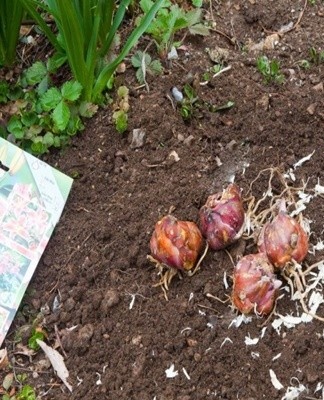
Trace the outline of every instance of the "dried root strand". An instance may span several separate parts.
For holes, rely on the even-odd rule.
[[[273,216],[277,208],[279,200],[285,197],[289,204],[296,205],[295,196],[297,192],[305,190],[306,185],[305,184],[301,187],[296,188],[289,186],[284,176],[279,168],[267,168],[260,171],[255,179],[250,184],[247,194],[249,195],[245,200],[247,206],[246,219],[251,221],[255,227],[260,228],[264,224],[266,220]],[[268,186],[266,192],[257,202],[255,197],[252,193],[253,186],[264,173],[269,173]],[[282,191],[277,195],[272,195],[272,184],[275,177],[277,178],[282,187]],[[268,206],[260,212],[261,206],[265,204],[266,200],[268,200]],[[255,234],[253,233],[244,239],[247,240],[253,238]]]
[[[321,263],[317,263],[310,267],[306,271],[302,271],[301,267],[298,263],[294,262],[293,265],[289,265],[282,271],[282,275],[284,279],[288,282],[291,292],[291,298],[297,293],[298,295],[298,299],[301,305],[304,312],[311,317],[320,321],[324,322],[324,317],[321,317],[316,314],[312,313],[308,308],[305,302],[305,299],[307,295],[307,288],[306,275],[314,268]]]

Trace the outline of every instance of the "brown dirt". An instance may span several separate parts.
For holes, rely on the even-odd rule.
[[[302,13],[306,1],[211,1],[217,29],[233,39],[233,43],[216,31],[204,39],[186,36],[187,51],[179,51],[179,59],[159,77],[148,80],[150,91],[135,89],[137,85],[131,66],[120,78],[131,90],[128,133],[117,135],[112,122],[110,108],[102,110],[87,125],[86,131],[64,152],[47,156],[45,160],[68,175],[77,176],[62,217],[39,265],[5,343],[9,351],[16,373],[25,372],[41,398],[56,400],[70,399],[151,400],[242,399],[282,399],[288,386],[304,385],[306,389],[299,398],[322,398],[321,390],[314,393],[319,382],[324,382],[323,339],[323,322],[315,321],[276,333],[269,321],[263,338],[254,346],[245,345],[245,336],[260,337],[262,320],[254,317],[251,323],[228,327],[237,314],[228,304],[206,297],[208,292],[224,300],[232,288],[224,289],[224,272],[231,276],[233,267],[226,252],[209,252],[196,276],[173,280],[166,301],[160,288],[152,287],[158,280],[156,268],[148,262],[149,242],[155,223],[173,207],[175,216],[181,219],[197,221],[198,211],[209,194],[221,190],[233,175],[246,196],[250,184],[265,167],[279,167],[285,172],[300,159],[315,151],[311,159],[296,170],[296,187],[306,180],[312,189],[319,180],[324,184],[323,137],[324,102],[323,98],[324,64],[311,64],[310,69],[302,70],[297,61],[309,58],[309,48],[323,49],[324,2],[309,3]],[[230,69],[204,86],[197,85],[199,99],[219,106],[230,100],[236,103],[231,110],[215,113],[202,109],[188,122],[184,122],[168,97],[173,86],[180,88],[192,77],[201,76],[212,64],[205,49],[228,48]],[[41,368],[42,353],[30,358],[16,354],[15,335],[23,330],[22,343],[26,344],[28,334],[23,329],[46,307],[44,327],[48,333],[48,343],[54,345],[57,338],[56,327],[66,354],[65,360],[74,389],[71,395],[51,369]],[[256,69],[256,54],[238,47],[251,41],[256,43],[290,22],[296,24],[293,30],[282,35],[275,49],[267,52],[268,56],[279,60],[285,77],[285,84],[265,84]],[[315,244],[322,235],[323,200],[318,197],[311,201],[303,214],[312,221],[310,241]],[[295,313],[298,304],[287,293],[278,302],[276,311],[283,315]],[[132,132],[136,127],[146,131],[144,146],[135,149],[130,146]],[[255,196],[260,196],[268,188],[265,174],[253,188]],[[271,383],[269,369],[273,369],[285,389],[277,391]],[[166,378],[165,371],[172,363],[179,374],[174,379]],[[324,255],[318,252],[305,260],[308,264],[321,259]],[[52,306],[55,296],[60,296],[60,309],[53,313]],[[174,150],[180,159],[177,163],[169,155]],[[235,246],[229,250],[235,260],[237,250]],[[218,167],[217,156],[223,164]],[[273,360],[280,352],[282,357]]]

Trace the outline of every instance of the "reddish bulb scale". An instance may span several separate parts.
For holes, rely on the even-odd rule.
[[[203,241],[200,230],[194,222],[186,221],[180,221],[172,215],[167,215],[157,222],[150,243],[151,254],[154,259],[160,263],[175,269],[189,271],[194,267],[201,249]]]
[[[205,205],[201,208],[199,213],[200,219],[200,226],[202,234],[206,239],[210,247],[214,250],[218,250],[223,249],[236,241],[242,235],[242,228],[244,221],[244,210],[239,187],[235,184],[231,184],[221,193],[217,193],[209,196]]]
[[[234,268],[232,297],[232,301],[235,307],[244,314],[254,312],[260,315],[267,315],[272,311],[276,299],[278,295],[278,290],[282,283],[281,281],[276,278],[273,267],[270,263],[265,254],[258,253],[256,254],[250,254],[243,257]]]
[[[279,212],[272,222],[267,223],[262,229],[258,239],[258,251],[266,254],[270,262],[277,268],[283,268],[288,263],[294,260],[299,263],[303,261],[307,254],[309,246],[308,237],[306,233],[299,223],[293,218],[288,215],[286,211],[285,202],[282,201],[279,208]]]

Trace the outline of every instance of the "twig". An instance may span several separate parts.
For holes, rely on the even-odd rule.
[[[226,38],[231,44],[235,46],[235,43],[231,37],[225,33],[217,29],[213,28],[210,28],[208,29]]]
[[[63,347],[60,337],[57,325],[56,324],[54,325],[56,338],[59,345],[65,358],[67,358],[67,355]]]

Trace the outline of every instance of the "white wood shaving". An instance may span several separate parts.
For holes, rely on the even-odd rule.
[[[285,394],[282,398],[281,400],[291,400],[298,399],[299,395],[303,392],[308,390],[307,389],[304,385],[300,384],[299,385],[298,387],[292,386],[288,387]]]
[[[173,378],[177,376],[178,376],[178,372],[175,368],[174,364],[171,364],[171,366],[169,368],[165,370],[166,376],[168,378]]]
[[[270,377],[272,385],[276,388],[274,389],[280,390],[284,388],[284,387],[280,382],[277,377],[275,373],[272,369],[269,369]]]
[[[96,385],[102,385],[101,376],[97,371],[96,374],[97,376],[98,374],[98,378],[96,382]]]
[[[308,235],[312,234],[311,233],[311,229],[310,226],[313,221],[304,217],[303,216],[301,223],[302,228],[303,228]]]
[[[259,342],[259,338],[254,338],[253,340],[250,336],[250,334],[247,335],[249,336],[245,336],[245,345],[249,346],[250,345],[255,345]]]
[[[184,367],[183,366],[182,370],[187,379],[190,380],[191,379],[188,373]]]
[[[281,357],[281,353],[279,353],[271,359],[273,360],[271,361],[274,361],[280,358]]]
[[[188,303],[194,298],[194,294],[192,291],[189,296]]]
[[[227,342],[233,343],[233,341],[228,337],[226,337],[223,341],[221,345],[220,346],[221,349],[225,344]]]
[[[324,186],[320,185],[319,181],[318,179],[318,184],[316,184],[314,189],[315,193],[315,196],[319,195],[323,195],[324,193]]]
[[[227,290],[229,286],[227,280],[227,276],[226,271],[224,271],[223,282],[225,289]]]
[[[307,161],[309,161],[315,152],[315,149],[312,153],[307,156],[304,157],[294,164],[293,167],[295,170],[298,166],[299,167]]]
[[[263,338],[267,329],[266,325],[265,327],[262,328],[260,336],[261,340]]]
[[[251,316],[247,316],[243,314],[240,314],[232,320],[228,327],[229,329],[233,324],[237,329],[243,323],[247,324],[251,322],[252,321],[252,317]]]
[[[321,390],[322,388],[323,390],[323,384],[320,382],[318,382],[316,388],[314,392],[315,393]]]
[[[253,359],[258,359],[260,356],[261,355],[257,352],[251,352],[251,355]]]
[[[319,251],[324,250],[324,242],[321,240],[320,240],[316,243],[317,244],[312,246],[313,251],[312,255],[313,253],[314,255],[315,251]]]
[[[129,310],[131,310],[133,308],[135,300],[136,295],[134,293],[133,295],[132,293],[131,298],[132,296],[131,301],[129,305]]]

